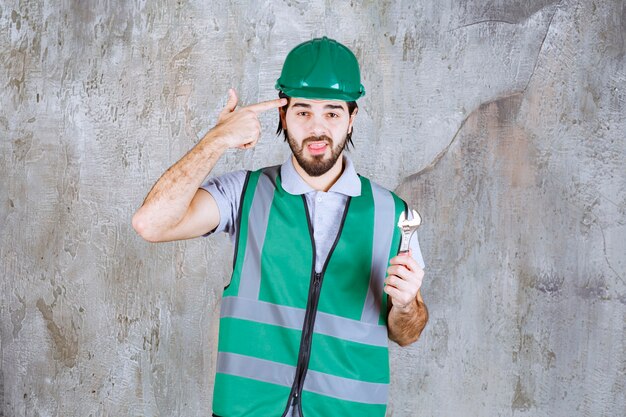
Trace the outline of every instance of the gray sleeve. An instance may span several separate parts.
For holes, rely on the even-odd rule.
[[[212,231],[204,236],[219,232],[226,232],[232,237],[235,233],[237,217],[242,192],[247,173],[245,170],[239,170],[216,177],[210,178],[203,183],[200,188],[206,190],[212,195],[216,202],[218,207],[220,218],[218,226]]]

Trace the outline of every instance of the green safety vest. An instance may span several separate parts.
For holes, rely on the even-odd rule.
[[[401,231],[396,226],[396,220],[407,205],[393,193],[361,177],[361,196],[348,198],[338,234],[321,272],[316,274],[313,232],[304,195],[291,195],[282,188],[278,166],[248,173],[239,210],[233,274],[230,284],[225,288],[222,301],[213,409],[214,415],[224,417],[279,417],[283,416],[322,417],[334,416],[385,417],[389,378],[387,322],[387,298],[383,290],[389,259],[398,252]]]

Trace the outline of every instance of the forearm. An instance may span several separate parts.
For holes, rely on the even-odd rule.
[[[428,311],[421,297],[417,297],[414,302],[403,308],[392,306],[388,316],[388,330],[389,338],[397,343],[401,346],[406,346],[417,341],[423,330],[428,320]]]
[[[193,198],[203,181],[208,175],[224,152],[226,147],[220,143],[219,138],[212,129],[203,137],[201,141],[184,156],[164,173],[149,192],[142,205],[133,217],[133,225],[142,236],[147,237],[157,235],[177,225],[185,216]]]

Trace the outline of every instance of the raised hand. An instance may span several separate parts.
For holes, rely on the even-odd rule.
[[[229,89],[229,97],[225,107],[220,113],[217,124],[211,131],[224,147],[231,148],[247,149],[255,146],[261,134],[261,126],[258,117],[260,113],[281,107],[287,104],[287,99],[276,99],[258,103],[244,107],[237,108],[238,98],[234,89]]]

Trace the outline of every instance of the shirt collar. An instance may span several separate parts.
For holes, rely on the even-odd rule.
[[[343,156],[344,168],[342,174],[329,190],[329,192],[334,192],[346,195],[346,196],[355,197],[361,195],[361,183],[352,162],[346,155]],[[301,195],[315,190],[307,184],[297,172],[293,164],[293,162],[291,154],[287,161],[281,165],[281,180],[284,190],[293,195]]]

